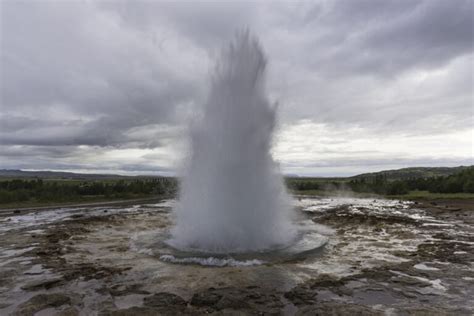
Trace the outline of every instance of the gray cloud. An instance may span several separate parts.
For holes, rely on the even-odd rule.
[[[437,0],[389,0],[273,2],[205,2],[200,4],[141,1],[20,1],[1,2],[0,135],[2,167],[90,170],[157,171],[169,172],[182,142],[183,131],[190,116],[199,111],[209,72],[219,50],[238,29],[248,27],[260,37],[269,57],[269,94],[280,102],[280,121],[289,126],[303,119],[325,124],[332,131],[344,132],[347,128],[365,128],[368,134],[392,135],[442,135],[449,132],[472,129],[473,109],[473,2],[468,0],[449,1]],[[327,139],[328,147],[321,159],[338,150],[338,139]],[[399,165],[437,162],[436,157],[424,156]],[[309,155],[307,161],[297,160],[303,169],[315,167]],[[367,161],[358,156],[359,164],[374,165],[378,160]],[[466,157],[455,156],[451,161],[465,161]],[[325,165],[328,169],[332,162],[328,157]],[[130,155],[129,160],[114,155]]]
[[[231,1],[221,2],[213,1],[194,4],[187,2],[153,2],[145,0],[131,1],[119,0],[100,3],[100,7],[115,13],[119,15],[123,22],[131,27],[140,29],[147,32],[155,37],[153,38],[163,44],[172,36],[171,32],[157,33],[156,30],[165,26],[176,30],[184,37],[206,50],[220,49],[222,42],[228,41],[230,35],[234,34],[237,29],[253,25],[257,15],[256,5],[246,2]]]
[[[173,69],[172,65],[180,66],[180,57],[169,55],[165,60],[153,43],[143,40],[141,33],[122,29],[117,18],[91,4],[46,2],[9,2],[3,5],[2,72],[1,98],[2,102],[2,119],[6,122],[1,129],[7,134],[2,137],[2,143],[14,144],[16,140],[21,144],[62,145],[116,145],[126,141],[125,132],[132,128],[150,124],[176,122],[176,110],[180,105],[192,102],[197,93],[197,84],[192,75],[188,77]],[[28,131],[18,134],[15,130],[26,127],[37,132],[28,137]]]
[[[468,0],[461,0],[454,3],[446,1],[410,1],[379,1],[375,0],[347,1],[340,0],[317,4],[306,13],[294,30],[303,32],[305,47],[308,53],[308,65],[327,76],[367,75],[393,77],[401,72],[416,68],[432,68],[444,65],[456,57],[472,53],[473,23],[473,3]]]

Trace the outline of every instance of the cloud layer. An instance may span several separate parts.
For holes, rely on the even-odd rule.
[[[185,134],[187,122],[197,113],[205,97],[210,72],[220,50],[239,29],[250,28],[260,39],[269,59],[268,89],[272,99],[279,102],[281,128],[275,140],[274,153],[284,172],[304,174],[352,174],[358,172],[415,165],[452,165],[473,163],[473,2],[468,0],[384,1],[371,0],[351,1],[306,1],[290,3],[245,2],[201,3],[192,6],[187,2],[116,1],[1,1],[0,163],[2,168],[50,169],[137,173],[173,173],[186,150]]]

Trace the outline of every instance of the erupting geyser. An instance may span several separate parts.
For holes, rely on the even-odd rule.
[[[203,116],[191,128],[191,154],[181,186],[180,201],[175,209],[176,225],[172,231],[172,237],[169,243],[176,248],[217,253],[230,253],[260,251],[278,248],[290,244],[297,234],[290,218],[291,209],[290,202],[276,164],[273,160],[270,151],[273,130],[275,125],[275,107],[270,104],[265,93],[265,74],[266,60],[258,41],[247,32],[238,35],[234,41],[223,53],[216,66],[207,102],[204,108]]]

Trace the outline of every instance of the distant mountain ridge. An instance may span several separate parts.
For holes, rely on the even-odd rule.
[[[471,166],[459,166],[457,167],[413,167],[398,169],[390,170],[386,170],[377,172],[360,174],[355,176],[349,177],[349,179],[358,179],[365,178],[367,179],[374,178],[377,176],[384,176],[388,180],[403,180],[417,178],[421,178],[444,177],[449,176],[460,172],[470,167]]]
[[[112,174],[87,174],[68,172],[46,171],[28,171],[18,170],[4,169],[0,169],[0,177],[19,178],[31,178],[54,179],[75,179],[79,180],[106,179],[129,178],[129,176],[118,175]]]
[[[388,180],[401,180],[413,178],[425,178],[447,176],[457,173],[469,167],[470,166],[460,166],[456,167],[414,167],[390,170],[386,170],[370,173],[365,173],[349,177],[341,177],[338,179],[349,179],[347,180],[366,178],[373,178],[382,175]],[[0,169],[0,178],[31,178],[54,179],[92,180],[108,179],[153,178],[158,178],[162,176],[145,175],[141,176],[129,176],[113,174],[88,174],[68,172],[46,171],[29,171],[5,169]],[[286,177],[299,177],[297,176],[291,175]],[[307,177],[301,176],[302,179]]]

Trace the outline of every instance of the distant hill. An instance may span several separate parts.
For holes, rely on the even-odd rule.
[[[286,178],[298,178],[310,180],[339,181],[344,181],[363,178],[369,179],[383,174],[387,180],[400,180],[416,178],[427,178],[453,175],[467,168],[467,166],[460,166],[458,167],[416,167],[393,170],[386,170],[378,172],[361,174],[354,176],[345,178],[341,177],[299,177],[296,175],[286,175]],[[54,179],[87,180],[123,179],[144,178],[160,178],[160,176],[128,176],[112,174],[87,174],[67,172],[45,171],[30,171],[16,170],[0,169],[0,178],[31,178]]]
[[[427,178],[444,176],[449,176],[460,172],[469,166],[461,166],[457,167],[417,167],[405,168],[393,170],[387,170],[378,172],[370,173],[366,173],[354,176],[348,179],[357,179],[364,178],[368,179],[376,177],[381,175],[385,176],[387,180],[401,180],[417,178]]]
[[[30,171],[16,170],[0,169],[0,177],[9,178],[31,178],[54,179],[63,179],[80,180],[109,179],[130,178],[127,176],[118,175],[110,174],[86,174],[67,172],[45,171]]]

